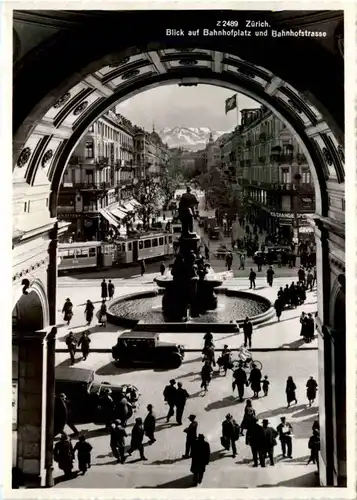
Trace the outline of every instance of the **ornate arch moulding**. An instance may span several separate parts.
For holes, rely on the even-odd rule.
[[[243,93],[257,100],[277,114],[282,121],[300,135],[306,133],[309,128],[317,126],[319,119],[314,108],[303,94],[265,68],[250,63],[238,57],[220,52],[219,53],[223,71],[219,73],[206,66],[198,68],[200,62],[209,60],[213,63],[218,52],[210,50],[202,51],[188,48],[176,49],[169,53],[167,48],[163,50],[156,49],[156,55],[161,64],[174,58],[182,64],[182,71],[189,71],[194,75],[191,80],[196,78],[197,83],[210,83],[227,87]],[[112,82],[114,78],[122,77],[113,94],[106,99],[109,109],[111,104],[127,90],[126,98],[163,83],[163,80],[150,87],[150,82],[161,76],[167,83],[190,82],[187,78],[174,78],[176,70],[167,70],[160,76],[157,68],[148,56],[148,52],[142,51],[134,57],[143,56],[131,63],[131,57],[127,55],[116,62],[107,61],[106,66],[97,69],[91,76],[102,86],[107,87],[113,93]],[[79,119],[72,124],[72,132],[82,129],[81,123],[89,123],[87,118],[91,117],[91,124],[99,115],[94,118],[94,109],[104,109],[104,97],[99,97],[89,104],[85,98],[97,90],[86,82],[87,74],[82,81],[83,89],[73,97],[72,87],[59,98],[52,107],[60,111],[53,117],[53,125],[59,131],[70,113],[79,114]],[[336,169],[339,182],[344,181],[344,170],[338,162],[342,164],[343,148],[335,149],[330,140],[323,150],[316,141],[308,139],[323,170],[325,179],[330,177],[330,168]],[[46,156],[49,152],[43,152],[42,163],[44,167],[51,158],[51,165],[47,172],[50,181],[60,162],[63,169],[62,152],[67,149],[64,140],[50,158]],[[25,144],[18,161],[18,167],[29,161],[32,151]],[[309,159],[315,182],[323,186],[314,173],[313,162],[304,142],[304,153]],[[141,74],[140,69],[146,66],[151,70],[155,68],[156,74]],[[188,61],[198,63],[186,68]],[[294,124],[301,129],[297,132]],[[134,93],[130,89],[136,86]],[[274,91],[271,86],[274,81]],[[78,139],[84,135],[83,131]],[[319,141],[321,137],[317,131]],[[119,102],[125,99],[121,97]],[[76,87],[81,83],[77,82]]]

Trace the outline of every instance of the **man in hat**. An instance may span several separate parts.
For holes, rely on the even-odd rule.
[[[185,454],[181,457],[184,458],[190,458],[191,454],[192,448],[197,439],[197,432],[198,424],[196,420],[196,415],[191,414],[188,418],[190,420],[190,424],[189,425],[184,431],[186,434],[186,439]]]
[[[146,461],[147,459],[144,455],[143,441],[144,435],[144,431],[143,422],[142,418],[138,417],[135,419],[135,423],[132,430],[131,439],[131,443],[130,448],[128,451],[129,456],[131,455],[133,451],[138,450],[140,454],[140,459]]]
[[[175,387],[176,383],[175,379],[171,379],[169,385],[166,386],[163,392],[164,399],[165,401],[169,406],[169,410],[166,419],[168,423],[170,419],[174,414],[175,412],[176,398],[177,388]]]
[[[276,437],[278,436],[278,432],[274,428],[270,427],[268,419],[263,419],[263,440],[261,452],[262,453],[261,460],[261,466],[265,468],[265,459],[267,454],[269,457],[271,466],[274,466],[274,448],[277,444]]]
[[[176,420],[178,425],[182,425],[182,419],[185,406],[186,402],[189,397],[189,395],[187,391],[183,387],[182,382],[178,382],[177,384],[176,401]]]
[[[236,442],[239,438],[240,429],[239,426],[231,414],[227,414],[225,419],[222,424],[222,436],[225,440],[227,444],[227,450],[230,445],[232,446],[233,459],[237,456]]]
[[[124,428],[120,425],[118,421],[116,421],[111,424],[110,435],[110,445],[113,455],[120,463],[124,463],[125,459],[125,437],[127,437],[127,434]]]

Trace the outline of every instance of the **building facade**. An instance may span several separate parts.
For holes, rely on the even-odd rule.
[[[170,156],[170,152],[166,143],[165,145],[153,126],[153,131],[150,133],[139,127],[134,127],[134,142],[135,152],[134,157],[136,168],[136,175],[139,180],[146,176],[151,176],[158,179],[167,166]]]
[[[70,223],[69,229],[63,237],[67,239],[80,241],[87,240],[103,240],[113,227],[120,230],[120,224],[126,215],[126,211],[119,211],[119,207],[132,197],[133,186],[135,181],[134,148],[134,136],[131,123],[122,116],[109,111],[93,124],[79,143],[70,159],[66,170],[63,176],[58,202],[58,218]]]
[[[315,193],[307,160],[298,142],[279,119],[263,106],[256,109],[246,109],[241,111],[240,144],[239,154],[235,154],[232,142],[232,151],[230,158],[234,158],[237,166],[237,178],[240,189],[241,196],[246,205],[248,213],[268,232],[272,234],[278,234],[283,238],[296,240],[308,238],[314,232],[308,221],[309,217],[315,210]],[[223,153],[223,157],[226,162],[228,153]]]

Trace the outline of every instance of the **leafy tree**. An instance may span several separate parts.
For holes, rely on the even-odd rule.
[[[169,163],[163,172],[160,177],[160,186],[164,199],[164,204],[166,207],[174,196],[176,191],[180,186],[180,184],[185,180],[180,170],[179,166]]]
[[[143,222],[144,229],[148,229],[150,226],[150,219],[156,216],[162,205],[163,193],[160,183],[153,177],[147,176],[143,179],[134,187],[134,197],[141,205],[136,209],[135,213]]]

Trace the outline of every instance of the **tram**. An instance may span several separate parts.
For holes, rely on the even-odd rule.
[[[138,238],[129,239],[122,242],[117,242],[116,260],[118,264],[130,264],[138,262],[142,260],[149,260],[157,258],[162,258],[173,255],[174,252],[173,247],[173,238],[172,234],[166,233],[153,233],[151,234],[143,235]]]
[[[112,267],[114,265],[123,265],[134,264],[142,260],[149,260],[173,255],[174,251],[173,244],[173,237],[171,233],[166,233],[158,232],[139,236],[139,237],[126,239],[125,241],[101,242],[95,241],[87,242],[65,243],[59,243],[58,248],[58,254],[60,261],[58,268],[58,272],[64,272],[89,269],[98,270]]]
[[[60,261],[58,268],[59,272],[81,269],[100,269],[112,267],[115,256],[115,244],[95,241],[89,242],[65,243],[58,243],[58,254]]]

